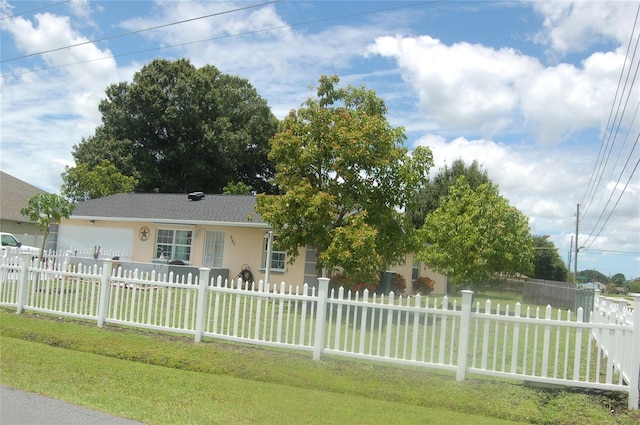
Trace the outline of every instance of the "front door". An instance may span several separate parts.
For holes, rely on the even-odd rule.
[[[225,233],[224,231],[207,230],[206,232],[204,250],[203,259],[202,263],[203,267],[218,268],[222,267]]]

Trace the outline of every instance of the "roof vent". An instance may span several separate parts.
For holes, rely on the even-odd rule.
[[[206,195],[202,192],[193,192],[188,194],[188,199],[192,201],[198,201],[204,198],[205,196]]]

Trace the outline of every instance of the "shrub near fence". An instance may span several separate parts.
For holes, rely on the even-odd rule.
[[[270,285],[260,282],[247,289],[239,282],[211,278],[211,269],[201,268],[198,274],[177,279],[174,275],[112,270],[113,262],[105,261],[103,267],[69,269],[68,265],[58,263],[52,268],[45,263],[37,263],[26,257],[11,259],[3,258],[0,267],[0,305],[16,307],[18,313],[30,310],[95,320],[99,326],[110,323],[191,334],[197,342],[206,337],[310,351],[315,360],[329,354],[453,371],[459,381],[471,373],[560,385],[628,392],[629,408],[638,409],[638,380],[640,365],[640,295],[635,296],[632,306],[597,296],[593,308],[593,320],[585,323],[583,310],[554,312],[552,307],[522,310],[519,303],[515,307],[495,305],[490,302],[472,304],[472,291],[463,291],[462,304],[450,303],[448,298],[410,297],[345,292],[344,288],[328,293],[328,279],[320,278],[318,288]]]

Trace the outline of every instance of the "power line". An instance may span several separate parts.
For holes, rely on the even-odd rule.
[[[637,136],[629,153],[626,161],[618,177],[614,188],[611,192],[609,197],[596,223],[594,224],[585,244],[589,242],[594,232],[601,220],[609,205],[614,193],[614,191],[619,185],[622,179],[624,173],[638,144],[638,138]],[[633,117],[631,118],[631,122],[635,122],[637,116],[640,109],[640,103],[638,103],[635,110]],[[616,159],[616,164],[617,164],[622,154],[623,150],[622,148],[618,153],[618,157]],[[623,144],[623,149],[626,144],[630,133],[628,131]],[[612,168],[610,178],[613,174],[614,170]]]
[[[640,136],[640,132],[635,141],[627,159],[618,177],[617,181],[608,198],[606,204],[591,231],[584,244],[590,247],[602,231],[602,227],[597,235],[593,236],[593,233],[602,219],[612,199],[616,189],[619,185],[622,179],[624,172],[629,164],[631,157],[637,146]],[[614,206],[611,210],[603,227],[611,216],[615,208],[618,204],[633,175],[637,168],[637,163],[636,166],[629,177],[629,179],[626,184]],[[633,118],[635,119],[638,111],[638,107]]]
[[[611,156],[614,146],[619,139],[620,132],[629,102],[634,92],[634,88],[640,66],[640,61],[636,61],[636,55],[640,41],[640,35],[636,35],[636,28],[640,14],[640,4],[639,4],[617,87],[603,139],[596,163],[583,199],[586,204],[582,216],[582,221],[586,217],[600,186]],[[640,134],[638,134],[628,155],[627,159],[618,176],[615,184],[604,206],[600,209],[603,197],[598,203],[597,210],[601,211],[596,222],[590,231],[584,244],[584,249],[588,249],[595,241],[611,218],[638,167],[637,162],[614,205],[610,208],[615,192],[619,188],[637,145]],[[627,132],[614,164],[610,167],[609,180],[612,178],[627,144],[640,107],[640,103],[635,102],[636,108],[630,121],[631,125]],[[635,48],[631,49],[635,37]],[[633,70],[635,63],[635,73]],[[598,227],[602,221],[602,226]]]
[[[618,83],[612,104],[608,120],[603,134],[603,138],[595,165],[582,200],[580,204],[585,205],[584,214],[587,214],[601,182],[602,176],[615,141],[615,136],[612,140],[613,131],[608,131],[609,137],[607,138],[607,130],[610,124],[614,127],[619,112],[623,94],[621,94],[619,100],[617,109],[615,108],[616,102],[624,76],[625,70],[625,66],[628,62],[629,54],[634,37],[634,35],[640,12],[640,4],[639,4],[634,23],[629,40],[625,57],[621,70]],[[638,42],[636,39],[636,44],[633,56],[629,64],[629,71],[625,80],[625,85],[622,90],[623,93],[629,80],[629,75],[638,46]],[[616,110],[615,115],[612,120],[614,109]],[[604,159],[606,153],[607,160]],[[619,117],[621,122],[622,116]]]
[[[609,135],[613,134],[613,139],[608,150],[605,162],[601,172],[598,178],[598,181],[594,187],[594,196],[595,194],[595,189],[599,187],[611,154],[613,150],[613,146],[619,133],[623,118],[627,108],[635,83],[640,65],[640,61],[636,65],[636,69],[633,78],[632,82],[629,88],[624,106],[621,113],[619,115],[618,113],[622,104],[622,95],[618,106],[618,111],[616,111],[616,116],[619,116],[615,130],[614,134],[612,130]],[[627,141],[628,137],[625,137],[625,141],[619,152],[618,157],[615,162],[611,168],[610,176],[613,175],[614,170],[623,151]],[[625,84],[623,88],[623,92],[625,91],[629,78],[631,71],[631,65],[630,65]],[[636,44],[636,48],[632,57],[631,62],[632,63],[640,41],[640,36]],[[606,210],[608,204],[607,202],[603,210]],[[621,182],[619,178],[618,183]],[[585,213],[588,211],[585,209]],[[599,208],[600,203],[598,203]],[[630,121],[633,122],[633,119]],[[635,119],[635,112],[634,117]]]
[[[634,168],[619,196],[614,205],[610,211],[605,221],[600,228],[598,232],[592,239],[589,245],[585,246],[584,249],[588,249],[599,236],[611,217],[614,211],[621,199],[631,180],[631,179],[637,170],[640,163],[640,159],[636,163]],[[640,133],[638,137],[640,138]],[[636,139],[636,143],[637,141],[639,139]]]
[[[363,15],[379,13],[411,7],[416,7],[441,2],[444,0],[432,0],[429,1],[387,8],[330,17],[272,27],[263,29],[244,32],[185,42],[172,45],[168,45],[119,54],[103,56],[103,57],[74,62],[66,64],[46,67],[24,71],[15,72],[1,75],[5,78],[27,74],[62,68],[98,61],[156,51],[166,50],[179,47],[206,42],[238,37],[283,29],[315,24],[334,20],[345,19]]]
[[[147,28],[109,36],[97,39],[90,40],[74,44],[56,48],[20,56],[2,60],[0,60],[0,63],[4,63],[18,60],[44,54],[58,51],[89,44],[96,43],[113,39],[132,35],[167,27],[195,21],[217,16],[233,13],[253,8],[260,7],[279,2],[280,0],[275,0],[273,1],[251,5],[225,11],[210,14],[156,26]]]
[[[620,255],[634,255],[632,256],[640,255],[640,252],[623,251],[611,250],[604,250],[600,249],[602,250],[589,250],[589,252],[600,252],[613,254]]]
[[[66,1],[62,1],[48,5],[26,11],[12,15],[2,17],[0,20],[3,20],[12,18],[24,15],[30,13],[45,9],[54,7],[62,4],[69,3],[72,1],[70,0],[64,0]]]

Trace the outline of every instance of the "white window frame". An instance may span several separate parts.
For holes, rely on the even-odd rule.
[[[413,260],[412,269],[412,281],[416,281],[420,276],[421,261],[417,260],[415,256],[414,256]]]
[[[281,272],[286,272],[286,252],[284,251],[277,250],[277,236],[273,234],[272,238],[271,261],[271,266],[270,271]],[[262,258],[262,268],[266,270],[266,263],[268,248],[269,239],[265,237],[265,241]]]
[[[156,237],[155,246],[154,261],[164,261],[168,262],[176,260],[182,261],[186,263],[190,263],[193,237],[193,231],[188,229],[157,228],[156,233]],[[180,236],[187,238],[188,244],[182,243],[177,243],[177,237],[178,232],[184,232],[185,235],[180,234]],[[186,255],[176,256],[176,252],[178,251],[182,252],[183,250],[178,248],[186,248]],[[160,247],[169,247],[170,254],[165,254],[166,250]]]

